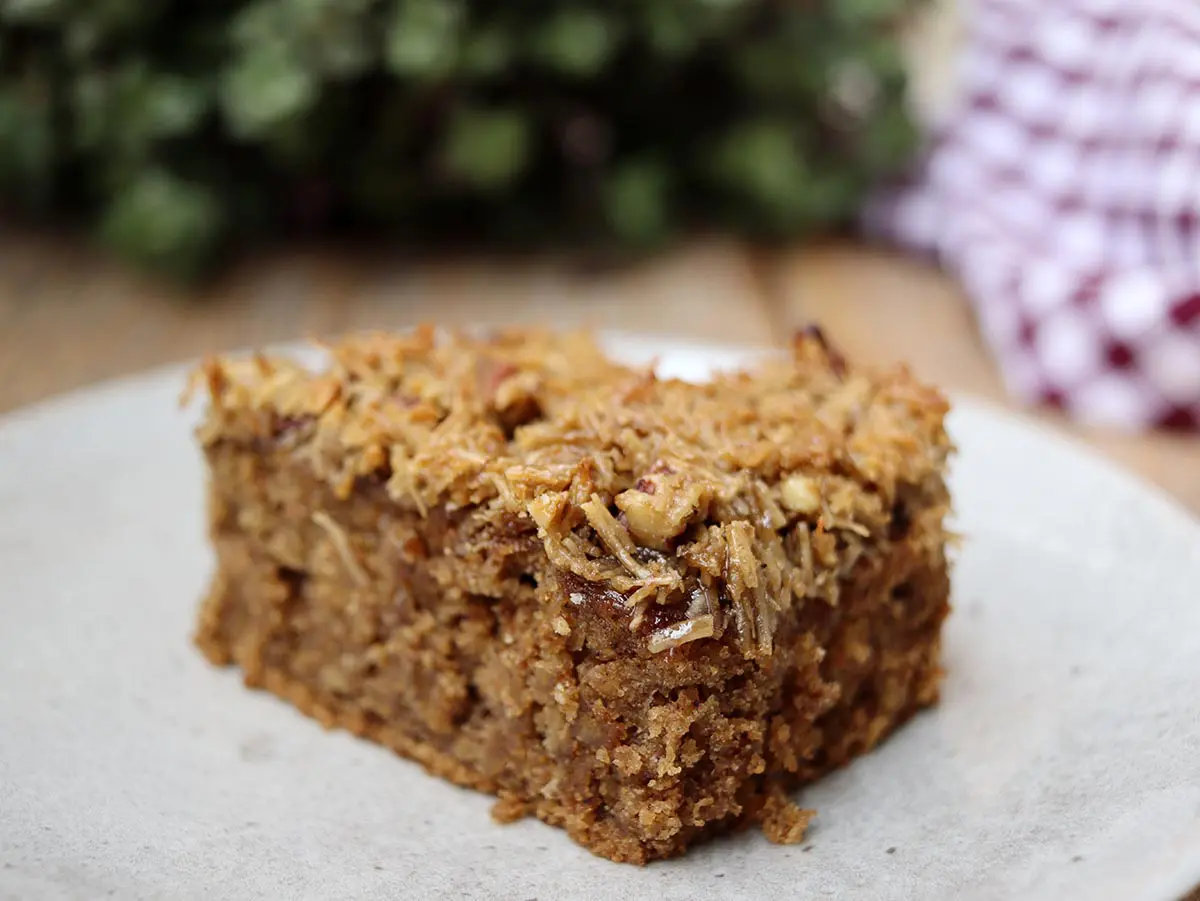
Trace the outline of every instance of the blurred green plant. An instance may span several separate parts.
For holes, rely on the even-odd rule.
[[[391,235],[413,242],[464,241],[495,246],[586,244],[636,250],[656,247],[684,230],[722,228],[764,237],[797,235],[847,219],[869,183],[902,163],[916,141],[905,103],[905,76],[893,34],[914,0],[405,0],[0,0],[0,203],[8,214],[75,217],[121,255],[150,268],[184,278],[204,274],[231,248],[312,230]]]

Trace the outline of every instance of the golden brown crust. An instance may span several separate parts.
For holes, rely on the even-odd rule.
[[[283,361],[216,362],[201,372],[212,402],[200,435],[211,470],[210,515],[219,568],[200,618],[197,641],[213,662],[241,666],[250,685],[265,687],[319,720],[377,740],[454,782],[498,795],[497,818],[537,815],[604,857],[638,863],[675,854],[705,836],[757,820],[774,841],[799,841],[810,817],[782,794],[869,749],[937,694],[940,624],[948,612],[944,400],[903,372],[855,373],[817,337],[799,339],[791,354],[750,375],[728,375],[701,387],[610,364],[585,337],[511,333],[488,341],[420,334],[350,339],[335,347],[331,369],[315,375]]]

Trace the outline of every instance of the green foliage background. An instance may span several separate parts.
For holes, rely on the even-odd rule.
[[[0,206],[6,215],[69,217],[85,223],[118,253],[148,267],[188,278],[206,271],[230,248],[310,231],[361,232],[419,242],[464,241],[492,246],[592,245],[649,249],[687,229],[716,227],[760,237],[791,236],[846,219],[869,182],[900,164],[914,144],[894,26],[912,0],[149,0],[0,0]]]

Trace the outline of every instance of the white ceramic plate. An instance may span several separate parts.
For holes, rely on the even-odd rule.
[[[242,689],[237,674],[210,668],[189,644],[193,615],[212,563],[202,533],[202,472],[187,417],[174,409],[182,372],[173,369],[70,396],[0,419],[0,898],[327,899],[416,897],[573,898],[1064,898],[1176,900],[1200,881],[1200,526],[1168,501],[1075,446],[997,411],[961,401],[951,423],[962,452],[954,474],[960,528],[969,535],[955,575],[955,611],[947,625],[945,700],[876,751],[802,794],[820,813],[804,847],[772,847],[755,832],[712,841],[679,860],[639,869],[600,861],[536,820],[501,827],[488,819],[489,799],[428,777],[417,766],[343,733],[326,733],[278,700]],[[696,377],[745,353],[624,338],[615,350],[636,358],[661,353],[665,371]]]

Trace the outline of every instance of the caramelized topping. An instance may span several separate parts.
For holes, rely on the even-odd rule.
[[[483,338],[443,336],[428,327],[404,336],[353,336],[329,348],[330,366],[321,374],[276,357],[208,362],[197,375],[211,399],[202,441],[284,442],[343,498],[365,479],[380,481],[395,504],[430,515],[441,509],[476,508],[500,521],[527,516],[554,567],[617,598],[638,631],[654,606],[685,605],[685,617],[648,633],[649,648],[663,650],[722,634],[729,622],[747,655],[770,654],[778,613],[805,596],[836,603],[841,560],[856,559],[864,546],[906,530],[908,499],[941,489],[940,473],[951,447],[943,428],[946,401],[902,370],[880,373],[852,370],[819,333],[798,336],[789,355],[765,360],[755,373],[720,374],[707,384],[686,383],[615,364],[585,335],[514,331]],[[338,542],[339,553],[355,582],[365,578],[348,544]]]

